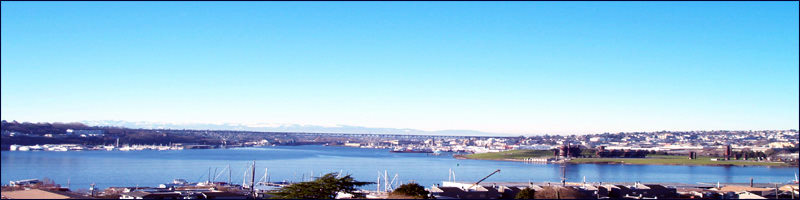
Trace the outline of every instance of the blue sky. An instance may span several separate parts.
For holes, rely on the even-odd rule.
[[[2,119],[40,122],[96,120],[122,120],[188,123],[230,122],[253,123],[258,122],[324,125],[348,125],[429,130],[463,129],[514,134],[618,132],[616,131],[798,129],[798,2],[2,2]]]

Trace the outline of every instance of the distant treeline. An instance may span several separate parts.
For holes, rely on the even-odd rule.
[[[64,133],[68,129],[80,130],[81,129],[90,129],[90,127],[85,125],[81,123],[32,123],[26,122],[20,123],[15,121],[9,122],[2,120],[1,128],[3,132],[8,131],[17,132],[26,134],[37,135],[41,135],[59,133]]]
[[[90,145],[114,144],[118,138],[121,144],[157,144],[184,143],[217,145],[221,144],[234,145],[249,141],[268,139],[272,142],[291,144],[301,144],[315,141],[308,141],[295,137],[289,133],[273,133],[238,131],[217,131],[195,130],[153,129],[132,129],[120,127],[106,127],[90,126],[80,123],[31,123],[25,122],[21,123],[14,121],[10,122],[3,120],[0,124],[0,130],[2,130],[2,139],[0,143],[2,150],[8,150],[11,144],[27,145],[46,144],[64,144],[68,143]],[[80,130],[103,130],[104,135],[96,137],[81,137],[77,135],[66,135],[67,129]],[[44,136],[50,134],[48,138]]]

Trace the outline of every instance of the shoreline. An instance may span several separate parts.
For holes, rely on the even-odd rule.
[[[796,168],[800,167],[787,164],[774,163],[779,165],[762,165],[744,164],[740,165],[732,164],[697,164],[675,163],[627,163],[623,160],[624,161],[592,161],[572,162],[568,161],[565,163],[550,162],[542,164],[571,164],[575,165],[584,164],[594,164],[617,165],[662,165],[685,166],[704,166],[727,167],[735,166],[738,167],[771,167],[792,168]],[[543,163],[541,162],[532,162],[520,159],[512,159],[508,158],[500,159],[492,159],[470,158],[465,155],[455,155],[452,157],[456,159],[469,160],[484,160],[503,161],[514,162],[537,163]]]

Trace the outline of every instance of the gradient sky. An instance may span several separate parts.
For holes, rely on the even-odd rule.
[[[253,123],[257,122],[326,125],[342,124],[359,126],[431,130],[462,129],[519,134],[678,130],[753,130],[798,128],[798,46],[798,2],[2,2],[2,119],[38,122],[66,122],[88,120],[116,120],[195,123],[222,122]]]

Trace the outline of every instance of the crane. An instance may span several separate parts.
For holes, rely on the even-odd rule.
[[[494,174],[500,172],[500,169],[498,169],[496,170],[485,177],[481,179],[475,183],[473,184],[469,187],[466,189],[468,190],[477,185]]]

